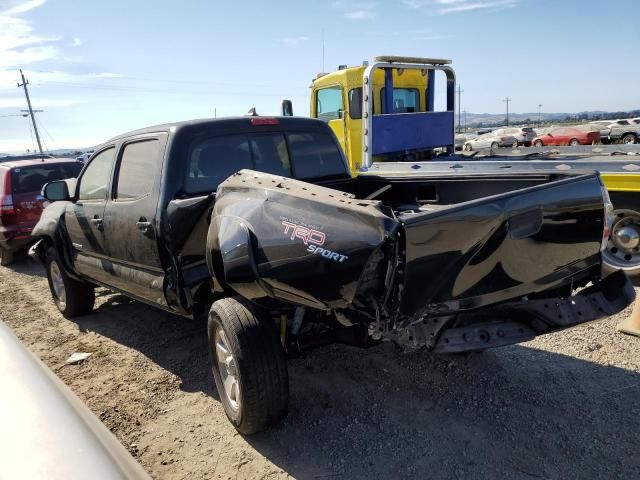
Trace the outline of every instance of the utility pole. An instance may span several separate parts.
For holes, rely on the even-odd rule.
[[[459,84],[457,89],[458,97],[458,133],[461,133],[461,94],[465,91],[463,90],[462,90],[460,85]]]
[[[508,96],[502,101],[506,102],[506,126],[509,126],[509,103],[512,99],[511,100]]]
[[[539,128],[541,125],[541,110],[542,104],[538,104],[539,108],[538,125]]]
[[[467,129],[467,112],[465,108],[464,113],[464,130],[466,133]]]
[[[28,106],[29,113],[31,118],[32,122],[40,153],[43,154],[43,150],[41,144],[40,137],[37,128],[36,124],[33,110],[31,104],[30,99],[27,88],[28,82],[25,78],[23,73],[20,68],[20,72],[22,80],[22,84],[18,83],[18,87],[23,87],[25,94]]]

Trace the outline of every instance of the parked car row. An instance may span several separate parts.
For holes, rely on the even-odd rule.
[[[457,134],[455,138],[455,146],[456,150],[472,151],[477,149],[515,146],[565,146],[588,145],[601,143],[608,144],[618,143],[627,144],[640,143],[640,117],[628,119],[610,120],[597,120],[582,125],[570,126],[545,127],[537,130],[531,127],[506,127],[493,130],[489,129],[480,129],[472,133]]]

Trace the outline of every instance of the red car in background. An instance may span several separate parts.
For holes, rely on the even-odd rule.
[[[31,242],[31,231],[39,219],[46,200],[41,195],[42,188],[46,183],[67,178],[77,177],[83,167],[83,163],[75,160],[63,159],[53,159],[37,160],[19,160],[0,163],[0,264],[4,266],[11,264],[15,259],[16,254],[28,247]]]
[[[582,130],[577,128],[566,127],[554,128],[546,134],[535,137],[532,141],[532,145],[536,147],[544,146],[589,145],[601,142],[601,136],[599,131]]]

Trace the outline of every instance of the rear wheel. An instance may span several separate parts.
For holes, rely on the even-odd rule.
[[[472,151],[472,146],[469,144],[465,144],[463,148],[466,151]]]
[[[491,149],[494,150],[498,148],[499,146],[498,142],[492,142],[490,146]]]
[[[3,266],[8,266],[14,263],[16,257],[15,252],[8,250],[4,249],[0,249],[0,265]]]
[[[578,139],[576,139],[574,138],[570,140],[569,143],[570,146],[575,146],[580,145],[580,143]]]
[[[611,271],[623,269],[636,285],[640,284],[640,210],[636,207],[632,205],[614,204],[614,219],[609,240],[606,248],[603,252],[603,258],[606,269]]]
[[[72,317],[89,313],[93,308],[95,300],[95,296],[94,287],[86,283],[73,279],[66,274],[59,256],[55,249],[51,248],[47,252],[47,276],[50,289],[54,302],[61,313],[66,317]]]
[[[208,334],[213,374],[217,389],[227,417],[241,434],[252,434],[260,431],[282,419],[287,414],[289,394],[288,375],[285,354],[274,325],[267,320],[258,318],[247,302],[233,298],[227,298],[215,301],[210,310],[208,320]]]
[[[543,142],[541,140],[537,140],[532,144],[536,147],[541,147],[543,146]]]
[[[636,136],[633,134],[627,134],[623,136],[621,140],[621,143],[626,144],[635,144],[636,142]]]

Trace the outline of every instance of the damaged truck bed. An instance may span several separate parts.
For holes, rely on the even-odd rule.
[[[217,272],[214,261],[209,265],[216,276],[245,298],[268,307],[274,300],[331,312],[345,325],[366,324],[371,337],[392,339],[410,347],[424,347],[437,352],[477,350],[529,340],[538,335],[617,313],[633,299],[633,290],[621,272],[600,281],[601,250],[606,234],[605,192],[596,173],[543,183],[540,179],[524,178],[519,180],[524,188],[453,204],[410,202],[415,192],[428,191],[438,179],[418,178],[384,186],[388,201],[359,199],[353,194],[254,171],[241,171],[220,185],[213,214],[211,252],[220,252],[221,263]],[[500,187],[518,180],[496,177],[482,179],[481,190]],[[463,197],[468,197],[479,181],[468,180],[447,186],[447,190],[464,189]],[[572,296],[573,291],[592,282],[596,283]],[[444,196],[455,196],[455,191],[441,191]]]
[[[187,318],[207,317],[213,375],[227,416],[241,433],[255,433],[285,416],[289,387],[284,353],[330,338],[366,345],[383,339],[440,353],[478,350],[510,344],[617,313],[633,300],[634,290],[622,271],[603,277],[601,252],[609,236],[611,204],[597,172],[527,171],[485,168],[467,175],[452,168],[431,169],[405,163],[389,169],[389,176],[371,171],[352,179],[339,144],[325,123],[311,119],[257,117],[197,121],[147,128],[112,139],[97,150],[77,180],[47,183],[44,194],[52,202],[33,231],[39,241],[32,252],[45,264],[54,302],[65,316],[87,314],[93,307],[95,285],[101,285]]]

